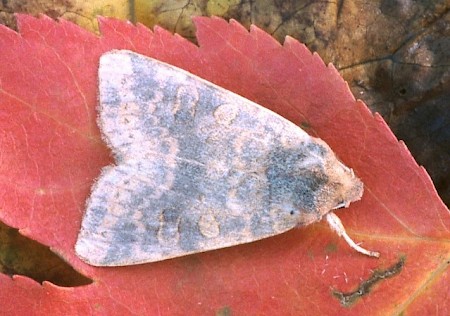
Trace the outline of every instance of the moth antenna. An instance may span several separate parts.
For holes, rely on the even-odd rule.
[[[378,258],[380,255],[380,253],[375,251],[370,251],[365,249],[358,245],[348,236],[342,223],[338,216],[332,212],[330,212],[326,214],[326,219],[328,223],[332,230],[336,232],[340,237],[343,237],[350,247],[359,252],[368,256],[374,257]]]

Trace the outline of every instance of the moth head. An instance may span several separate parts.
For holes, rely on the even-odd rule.
[[[330,151],[329,158],[328,156],[325,165],[326,173],[328,177],[328,182],[322,195],[322,198],[326,209],[331,210],[337,209],[345,207],[346,209],[353,202],[361,199],[363,192],[363,184],[360,179],[356,177],[353,170],[345,165],[336,157],[334,153]]]

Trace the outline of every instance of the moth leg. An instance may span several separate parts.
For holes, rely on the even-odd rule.
[[[343,237],[350,247],[363,254],[373,257],[379,257],[381,253],[374,251],[370,251],[363,248],[358,245],[348,236],[342,223],[338,216],[332,212],[330,212],[326,214],[326,219],[328,223],[332,230],[336,232],[340,237]]]

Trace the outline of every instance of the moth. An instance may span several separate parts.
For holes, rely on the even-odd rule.
[[[371,256],[379,256],[377,252],[368,251],[355,244],[347,235],[340,221],[333,211],[361,198],[364,186],[351,169],[342,164],[324,141],[310,136],[299,127],[270,110],[172,65],[127,50],[114,50],[101,55],[99,70],[99,125],[103,138],[113,153],[116,164],[104,168],[92,188],[75,247],[76,253],[83,261],[95,266],[122,266],[154,262],[187,255],[251,242],[283,233],[297,226],[304,226],[318,221],[325,217],[332,227],[356,250]]]

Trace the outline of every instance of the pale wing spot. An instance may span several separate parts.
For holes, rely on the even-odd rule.
[[[273,228],[274,234],[279,233],[281,233],[289,229],[290,229],[296,225],[298,221],[298,217],[294,213],[289,210],[289,207],[283,207],[281,208],[275,208],[271,209],[269,213],[273,223]]]
[[[173,115],[176,115],[179,111],[182,106],[182,104],[178,101],[180,100],[175,100],[175,103],[174,101],[172,105],[172,109],[171,111]]]
[[[222,138],[223,140],[223,136],[219,131],[213,130],[211,132],[211,128],[210,126],[206,126],[199,129],[200,133],[207,135],[206,142],[207,144],[212,145],[220,146],[221,142]]]
[[[198,225],[200,231],[203,236],[207,238],[213,238],[218,236],[220,232],[220,228],[219,224],[213,215],[211,213],[209,214],[201,215]]]
[[[144,224],[145,222],[143,218],[143,213],[140,211],[138,210],[134,212],[131,217],[132,218],[132,222],[136,225],[136,231],[140,233],[141,234],[145,234],[146,230],[146,228]]]
[[[157,233],[158,240],[161,245],[167,247],[171,248],[179,242],[180,238],[179,226],[181,219],[179,210],[171,209],[167,209],[160,213],[159,220],[159,224],[160,226]]]
[[[195,116],[197,104],[199,100],[198,90],[190,88],[185,86],[181,86],[177,88],[176,95],[175,99],[173,100],[172,109],[172,114],[175,116],[182,112],[189,117],[192,118]]]
[[[231,125],[239,113],[239,109],[233,104],[223,104],[219,106],[218,106],[214,112],[213,114],[216,121],[219,124],[227,126]]]
[[[153,90],[153,97],[150,102],[148,100],[146,109],[148,112],[148,114],[154,114],[154,113],[160,103],[161,104],[163,101],[164,95],[162,91],[160,90]]]

